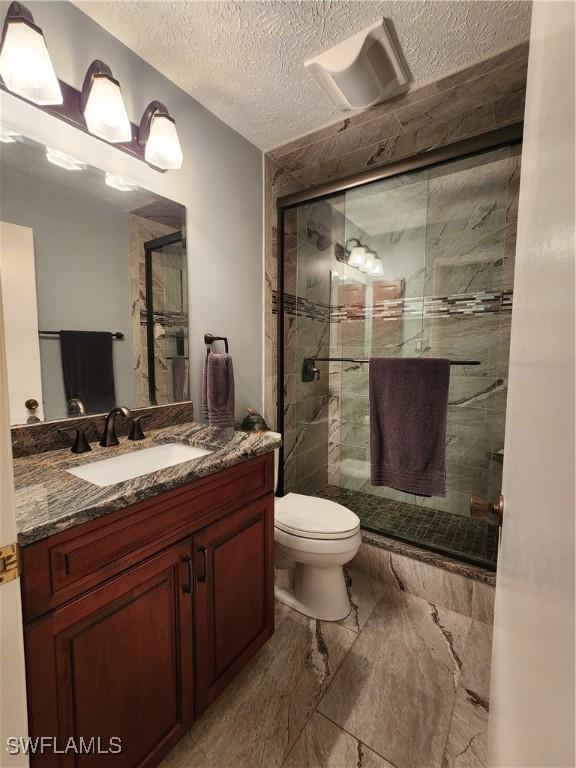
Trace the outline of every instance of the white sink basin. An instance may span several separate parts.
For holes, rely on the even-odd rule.
[[[213,451],[181,443],[171,443],[154,447],[139,450],[95,462],[67,470],[67,472],[103,488],[112,485],[204,456]]]

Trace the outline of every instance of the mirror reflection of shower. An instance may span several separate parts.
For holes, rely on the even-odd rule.
[[[177,231],[144,243],[145,263],[145,314],[142,325],[145,330],[145,347],[146,351],[148,396],[151,405],[189,400],[188,349],[187,261],[182,231]]]

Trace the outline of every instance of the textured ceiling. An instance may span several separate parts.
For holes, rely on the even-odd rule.
[[[262,149],[269,149],[337,120],[341,114],[303,67],[303,62],[385,16],[392,20],[416,84],[424,83],[501,50],[529,36],[530,3],[516,0],[510,2],[477,0],[423,0],[419,2],[365,0],[225,0],[188,2],[183,0],[138,1],[74,0],[77,6],[229,125]]]

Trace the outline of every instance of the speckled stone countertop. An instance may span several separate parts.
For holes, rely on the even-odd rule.
[[[270,432],[248,433],[208,427],[191,422],[183,425],[150,431],[144,441],[132,442],[123,437],[119,446],[106,448],[92,443],[92,452],[76,455],[65,449],[14,459],[18,544],[25,546],[67,529],[192,481],[215,473],[254,457],[270,452],[281,444],[280,434]],[[181,442],[213,450],[211,454],[107,487],[99,487],[65,471],[70,468],[138,450],[170,442]]]

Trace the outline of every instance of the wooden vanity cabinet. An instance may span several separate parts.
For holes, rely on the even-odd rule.
[[[40,604],[37,593],[38,573],[30,571],[35,561],[50,584],[50,566],[63,560],[74,564],[90,586],[64,602],[53,596],[58,606],[25,623],[30,735],[57,737],[60,749],[72,736],[77,741],[100,737],[100,749],[108,749],[111,737],[122,739],[122,752],[84,755],[49,751],[32,757],[32,766],[113,766],[130,768],[155,766],[273,632],[273,454],[267,454],[202,480],[178,490],[178,527],[168,532],[163,515],[174,516],[174,490],[24,548],[23,605],[37,614]],[[108,540],[116,552],[120,545],[112,531],[137,507],[144,513],[147,504],[153,504],[160,537],[154,542],[134,535],[134,549],[120,547],[127,567],[111,569],[101,542]],[[234,499],[218,503],[231,471],[239,482],[239,505]],[[104,573],[98,583],[98,571],[88,567],[97,551]],[[250,501],[242,491],[241,475],[251,479]],[[182,524],[181,508],[188,504],[190,519]],[[262,479],[260,486],[253,481],[255,471]],[[203,497],[205,504],[191,503]],[[87,554],[83,565],[79,553]]]
[[[273,553],[269,541],[273,534],[273,498],[264,497],[201,530],[194,538],[196,583],[195,603],[196,651],[196,683],[195,712],[198,717],[270,635],[270,628],[273,621]]]

